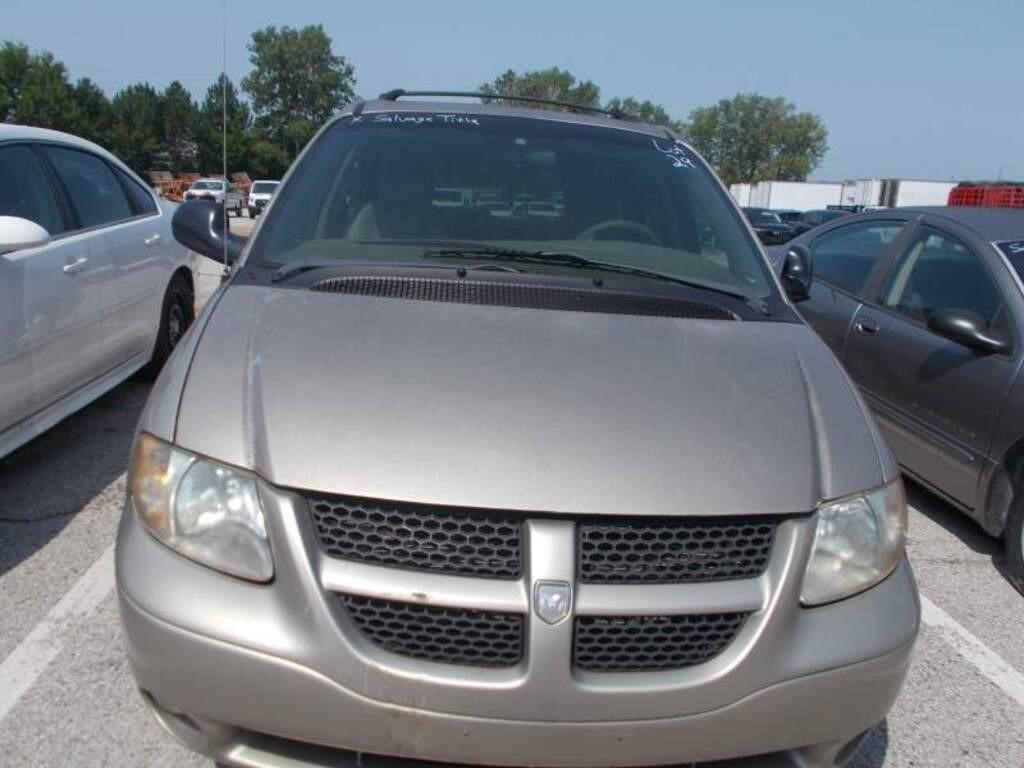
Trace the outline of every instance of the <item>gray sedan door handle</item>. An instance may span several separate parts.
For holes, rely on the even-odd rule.
[[[860,333],[868,335],[877,333],[879,329],[877,322],[870,318],[862,318],[855,321],[854,326],[856,330]]]
[[[154,234],[144,239],[144,245],[151,246],[159,244],[161,240],[161,234]]]
[[[88,262],[88,259],[84,257],[80,257],[65,264],[62,269],[65,274],[74,274],[82,270]]]

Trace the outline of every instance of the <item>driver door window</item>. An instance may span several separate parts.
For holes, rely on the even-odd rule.
[[[814,275],[830,285],[855,294],[863,288],[871,271],[881,256],[895,240],[905,225],[903,221],[871,221],[846,226],[833,230],[817,238],[812,245]]]
[[[925,228],[900,257],[881,294],[881,305],[922,324],[926,323],[930,314],[939,309],[958,309],[973,312],[990,326],[997,322],[1002,308],[1002,301],[995,285],[986,268],[964,244],[950,236],[933,229]]]

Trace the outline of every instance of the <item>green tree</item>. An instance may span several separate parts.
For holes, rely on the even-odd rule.
[[[636,118],[644,122],[667,126],[680,133],[685,133],[686,127],[684,123],[671,117],[665,108],[660,105],[647,100],[641,102],[629,97],[624,99],[616,97],[612,99],[605,105],[605,109],[622,113]]]
[[[286,26],[279,29],[272,26],[254,32],[248,48],[253,69],[242,83],[242,87],[252,100],[252,107],[264,136],[287,151],[292,160],[317,129],[340,107],[353,97],[354,69],[344,58],[333,53],[330,38],[319,24],[298,29]]]
[[[74,86],[69,83],[65,66],[48,52],[32,53],[27,46],[6,41],[0,49],[0,122],[12,122],[67,131],[104,145],[108,145],[110,136],[110,104],[102,90],[87,78],[80,79]]]
[[[0,122],[14,122],[16,106],[30,61],[30,53],[27,46],[8,41],[0,48]]]
[[[290,164],[290,158],[288,152],[280,146],[261,137],[256,136],[250,140],[248,169],[252,179],[280,179]]]
[[[483,84],[478,88],[482,93],[496,95],[517,96],[546,99],[567,102],[590,108],[600,107],[600,89],[593,81],[578,81],[570,72],[554,67],[542,70],[528,71],[521,74],[508,70],[490,83]],[[527,102],[513,101],[509,102],[518,106],[545,107]]]
[[[176,173],[195,169],[198,152],[196,136],[197,132],[198,112],[190,94],[179,81],[173,81],[163,93],[161,101],[161,137],[164,150],[167,154],[171,169]]]
[[[251,168],[252,120],[249,108],[240,98],[236,87],[226,75],[221,75],[207,90],[198,112],[197,125],[198,153],[198,170],[203,173],[221,172],[222,164],[222,93],[226,86],[225,101],[228,174],[243,170],[255,173]]]
[[[19,51],[15,51],[13,56],[15,76],[22,75],[9,90],[14,92],[13,114],[8,114],[7,119],[22,124],[67,131],[72,129],[72,113],[70,95],[71,90],[64,65],[47,52],[32,54],[25,61]],[[21,69],[21,60],[26,63]]]
[[[510,69],[489,83],[482,84],[478,89],[484,94],[547,99],[581,106],[590,109],[604,108],[610,111],[616,111],[647,122],[668,126],[680,131],[684,124],[672,118],[662,106],[646,100],[642,102],[632,98],[613,98],[602,107],[599,86],[590,80],[580,81],[570,72],[556,67],[518,73]],[[557,109],[559,107],[514,100],[507,102],[517,106]]]
[[[111,142],[112,118],[110,101],[102,90],[88,78],[80,78],[70,90],[71,106],[71,132],[105,147],[109,147]]]
[[[154,169],[162,146],[161,113],[161,96],[150,84],[139,83],[127,87],[115,95],[111,105],[113,124],[111,135],[111,149],[123,161],[144,178],[149,170]]]
[[[739,94],[732,98],[720,100],[715,106],[696,109],[691,113],[687,133],[688,140],[713,165],[725,184],[775,179],[803,181],[820,163],[827,151],[827,131],[819,116],[805,112],[797,112],[795,105],[782,98],[771,98],[757,94]]]

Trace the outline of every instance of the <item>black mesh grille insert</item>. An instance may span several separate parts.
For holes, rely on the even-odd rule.
[[[660,522],[581,522],[578,527],[580,579],[587,583],[687,583],[759,577],[769,560],[778,519],[744,518],[711,519],[705,518]]]
[[[733,640],[750,613],[736,613],[669,616],[617,617],[580,617],[576,619],[573,652],[576,669],[597,672],[619,672],[679,669],[705,663],[723,651]]]
[[[330,556],[374,564],[488,578],[515,579],[521,574],[521,520],[513,515],[455,508],[441,508],[351,497],[308,495],[308,500],[321,544]]]
[[[348,595],[343,595],[341,600],[358,629],[373,643],[391,652],[412,658],[450,664],[495,667],[513,666],[521,660],[523,651],[523,619],[521,615],[419,605]]]
[[[557,286],[465,279],[453,280],[395,276],[357,276],[328,278],[309,287],[314,291],[427,301],[540,309],[717,320],[737,320],[736,315],[719,307],[681,300]]]

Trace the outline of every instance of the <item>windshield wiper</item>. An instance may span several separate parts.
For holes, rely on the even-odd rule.
[[[270,278],[270,282],[279,282],[302,272],[326,268],[333,268],[345,263],[339,259],[301,259],[286,263],[274,271]]]
[[[642,267],[628,265],[589,258],[574,252],[518,249],[486,246],[482,247],[457,247],[428,250],[422,253],[423,258],[491,259],[535,263],[543,263],[602,271],[649,278],[726,295],[741,300],[762,314],[769,314],[766,304],[762,300],[730,287],[682,277]]]
[[[303,272],[342,267],[360,266],[417,268],[430,267],[439,267],[451,269],[457,269],[449,265],[426,265],[421,262],[375,262],[371,264],[367,262],[355,262],[350,260],[338,258],[339,259],[302,259],[286,263],[274,271],[270,278],[270,282],[281,282]]]

